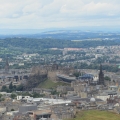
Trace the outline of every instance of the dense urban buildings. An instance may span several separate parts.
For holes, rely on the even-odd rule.
[[[67,47],[61,48],[57,47],[45,48],[40,50],[35,48],[25,48],[21,51],[19,48],[19,52],[15,51],[17,53],[8,54],[4,57],[0,52],[0,90],[1,88],[0,97],[0,119],[3,120],[62,120],[66,120],[71,118],[75,118],[77,114],[81,111],[91,110],[110,111],[119,114],[120,112],[120,108],[119,104],[120,98],[120,80],[119,82],[120,74],[120,58],[119,54],[120,46],[115,44],[107,46],[103,45],[97,45],[93,47],[89,46],[85,47]],[[84,45],[88,42],[90,43],[94,40],[85,40]],[[74,40],[71,41],[75,43],[80,41]],[[19,40],[23,42],[20,38],[14,38]],[[104,38],[104,41],[109,40]],[[5,49],[0,48],[4,51]],[[111,41],[113,40],[109,38]]]

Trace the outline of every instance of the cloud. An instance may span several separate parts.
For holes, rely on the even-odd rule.
[[[120,9],[120,1],[118,0],[0,0],[0,27],[3,28],[41,28],[58,27],[62,27],[91,26],[108,25],[106,26],[113,25],[120,25],[120,15],[119,17]]]

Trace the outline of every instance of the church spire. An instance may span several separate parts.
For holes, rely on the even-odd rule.
[[[5,69],[5,73],[8,73],[9,72],[9,68],[8,57],[6,58]]]
[[[102,70],[102,64],[100,64],[100,68],[99,77],[99,83],[100,85],[104,85],[104,74]]]
[[[102,72],[102,64],[100,64],[100,72]]]

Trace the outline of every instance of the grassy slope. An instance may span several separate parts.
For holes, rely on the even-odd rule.
[[[40,83],[38,87],[40,88],[44,88],[48,89],[51,88],[55,88],[59,85],[69,85],[69,84],[61,82],[54,82],[50,80],[47,80],[45,81],[41,83]]]
[[[120,120],[120,115],[110,112],[104,111],[93,110],[89,111],[82,111],[76,115],[78,116],[77,117],[73,119],[68,119],[71,120]]]

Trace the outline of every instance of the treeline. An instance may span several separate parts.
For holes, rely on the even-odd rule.
[[[100,69],[100,65],[96,64],[92,64],[88,65],[87,63],[82,63],[78,65],[75,65],[75,68],[78,69],[94,69],[99,70]],[[120,69],[119,70],[118,66],[102,65],[102,69],[107,71],[110,72],[118,72]]]
[[[12,81],[8,87],[5,85],[3,85],[1,91],[3,92],[7,92],[10,93],[8,92],[19,91],[23,91],[24,90],[24,86],[21,84],[17,86],[12,84]]]
[[[95,40],[91,41],[93,40],[87,41],[78,41],[78,42],[67,40],[53,39],[43,38],[45,39],[25,38],[8,38],[4,39],[0,39],[0,47],[9,48],[20,49],[24,51],[24,49],[31,50],[39,50],[51,48],[57,48],[55,47],[60,48],[70,47],[75,48],[86,48],[91,47],[102,46],[106,45],[107,46],[116,45],[120,45],[120,41],[118,39],[114,40],[112,40],[108,41],[110,40],[93,41]]]

